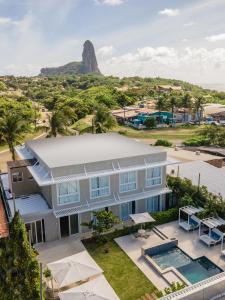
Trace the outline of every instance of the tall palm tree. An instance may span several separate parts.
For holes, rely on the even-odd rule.
[[[111,112],[107,108],[103,106],[99,106],[97,109],[95,114],[92,120],[92,125],[88,127],[87,127],[81,131],[80,130],[80,134],[87,132],[98,133],[104,133],[108,131],[113,128],[116,124],[116,119],[112,116]]]
[[[13,161],[14,159],[15,161],[15,151],[14,146],[15,148],[16,144],[20,144],[25,133],[29,131],[30,129],[30,124],[26,121],[22,119],[20,115],[14,112],[10,111],[4,114],[0,119],[0,133],[1,137],[7,144],[11,153]]]
[[[192,105],[191,95],[188,93],[187,93],[183,96],[182,101],[182,105],[184,109],[184,123],[186,118],[186,116],[185,118],[186,114],[185,109],[187,109],[189,113],[189,111]]]
[[[157,111],[158,109],[159,117],[159,125],[161,122],[161,113],[162,111],[165,107],[165,101],[164,97],[160,96],[159,96],[156,101],[156,104],[155,104]]]
[[[49,117],[49,125],[50,129],[49,133],[47,137],[55,137],[59,134],[62,135],[66,135],[70,133],[69,127],[72,123],[73,120],[76,119],[76,116],[73,109],[70,107],[66,105],[62,106],[60,106],[54,109]]]
[[[195,101],[194,105],[195,111],[196,112],[199,124],[200,126],[202,115],[202,114],[204,107],[203,108],[204,102],[205,102],[203,97],[201,96],[200,96],[196,98]]]
[[[172,116],[173,120],[174,118],[174,110],[177,104],[177,101],[175,96],[173,96],[171,97],[169,102],[170,102]]]

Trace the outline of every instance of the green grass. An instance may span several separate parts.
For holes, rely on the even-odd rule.
[[[199,129],[199,127],[195,126],[188,128],[183,128],[179,127],[175,128],[162,128],[150,130],[136,130],[132,128],[123,126],[119,126],[114,130],[117,131],[124,131],[126,136],[133,137],[131,138],[154,139],[165,139],[173,141],[174,140],[179,140],[183,141],[191,137],[196,134]]]
[[[84,241],[84,244],[90,254],[101,268],[104,270],[104,274],[108,281],[111,285],[121,300],[137,300],[146,293],[150,294],[156,290],[156,288],[120,248],[114,241],[110,241],[106,244],[103,245],[88,241],[89,242]],[[107,254],[103,251],[108,248],[109,252]]]

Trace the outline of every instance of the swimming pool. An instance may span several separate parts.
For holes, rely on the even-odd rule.
[[[171,267],[175,267],[189,282],[193,284],[208,278],[224,271],[221,269],[206,257],[204,256],[194,260],[186,254],[178,247],[175,246],[167,250],[161,251],[160,253],[156,254],[150,256],[158,265],[162,270]]]

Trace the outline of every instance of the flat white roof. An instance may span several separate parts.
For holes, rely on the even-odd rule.
[[[26,142],[26,146],[31,149],[33,153],[45,163],[49,168],[53,168],[72,165],[77,165],[90,163],[124,158],[147,155],[154,153],[161,153],[165,152],[164,150],[144,144],[133,139],[122,136],[114,133],[108,134],[87,134],[78,136],[74,136],[54,138],[45,138]]]
[[[179,177],[184,178],[190,179],[194,185],[198,185],[199,175],[200,173],[200,185],[202,186],[206,186],[209,192],[213,193],[214,194],[218,195],[220,194],[225,200],[225,168],[218,168],[213,166],[206,162],[200,161],[192,161],[194,162],[189,162],[178,164],[171,165],[167,166],[167,173],[168,175],[177,176],[178,170],[178,165],[179,167]]]
[[[32,195],[21,197],[16,198],[15,201],[16,209],[20,211],[21,216],[38,213],[42,213],[50,211],[50,208],[49,208],[47,203],[43,197],[39,194],[32,194]],[[14,204],[12,199],[10,200],[8,200],[8,202],[12,215],[14,215]]]

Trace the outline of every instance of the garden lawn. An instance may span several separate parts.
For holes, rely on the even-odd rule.
[[[113,240],[104,245],[100,244],[100,245],[95,242],[83,241],[84,244],[87,250],[97,263],[104,271],[105,276],[121,300],[137,300],[146,293],[150,294],[157,290],[156,288],[120,248]],[[109,253],[105,253],[105,249],[109,249]]]

